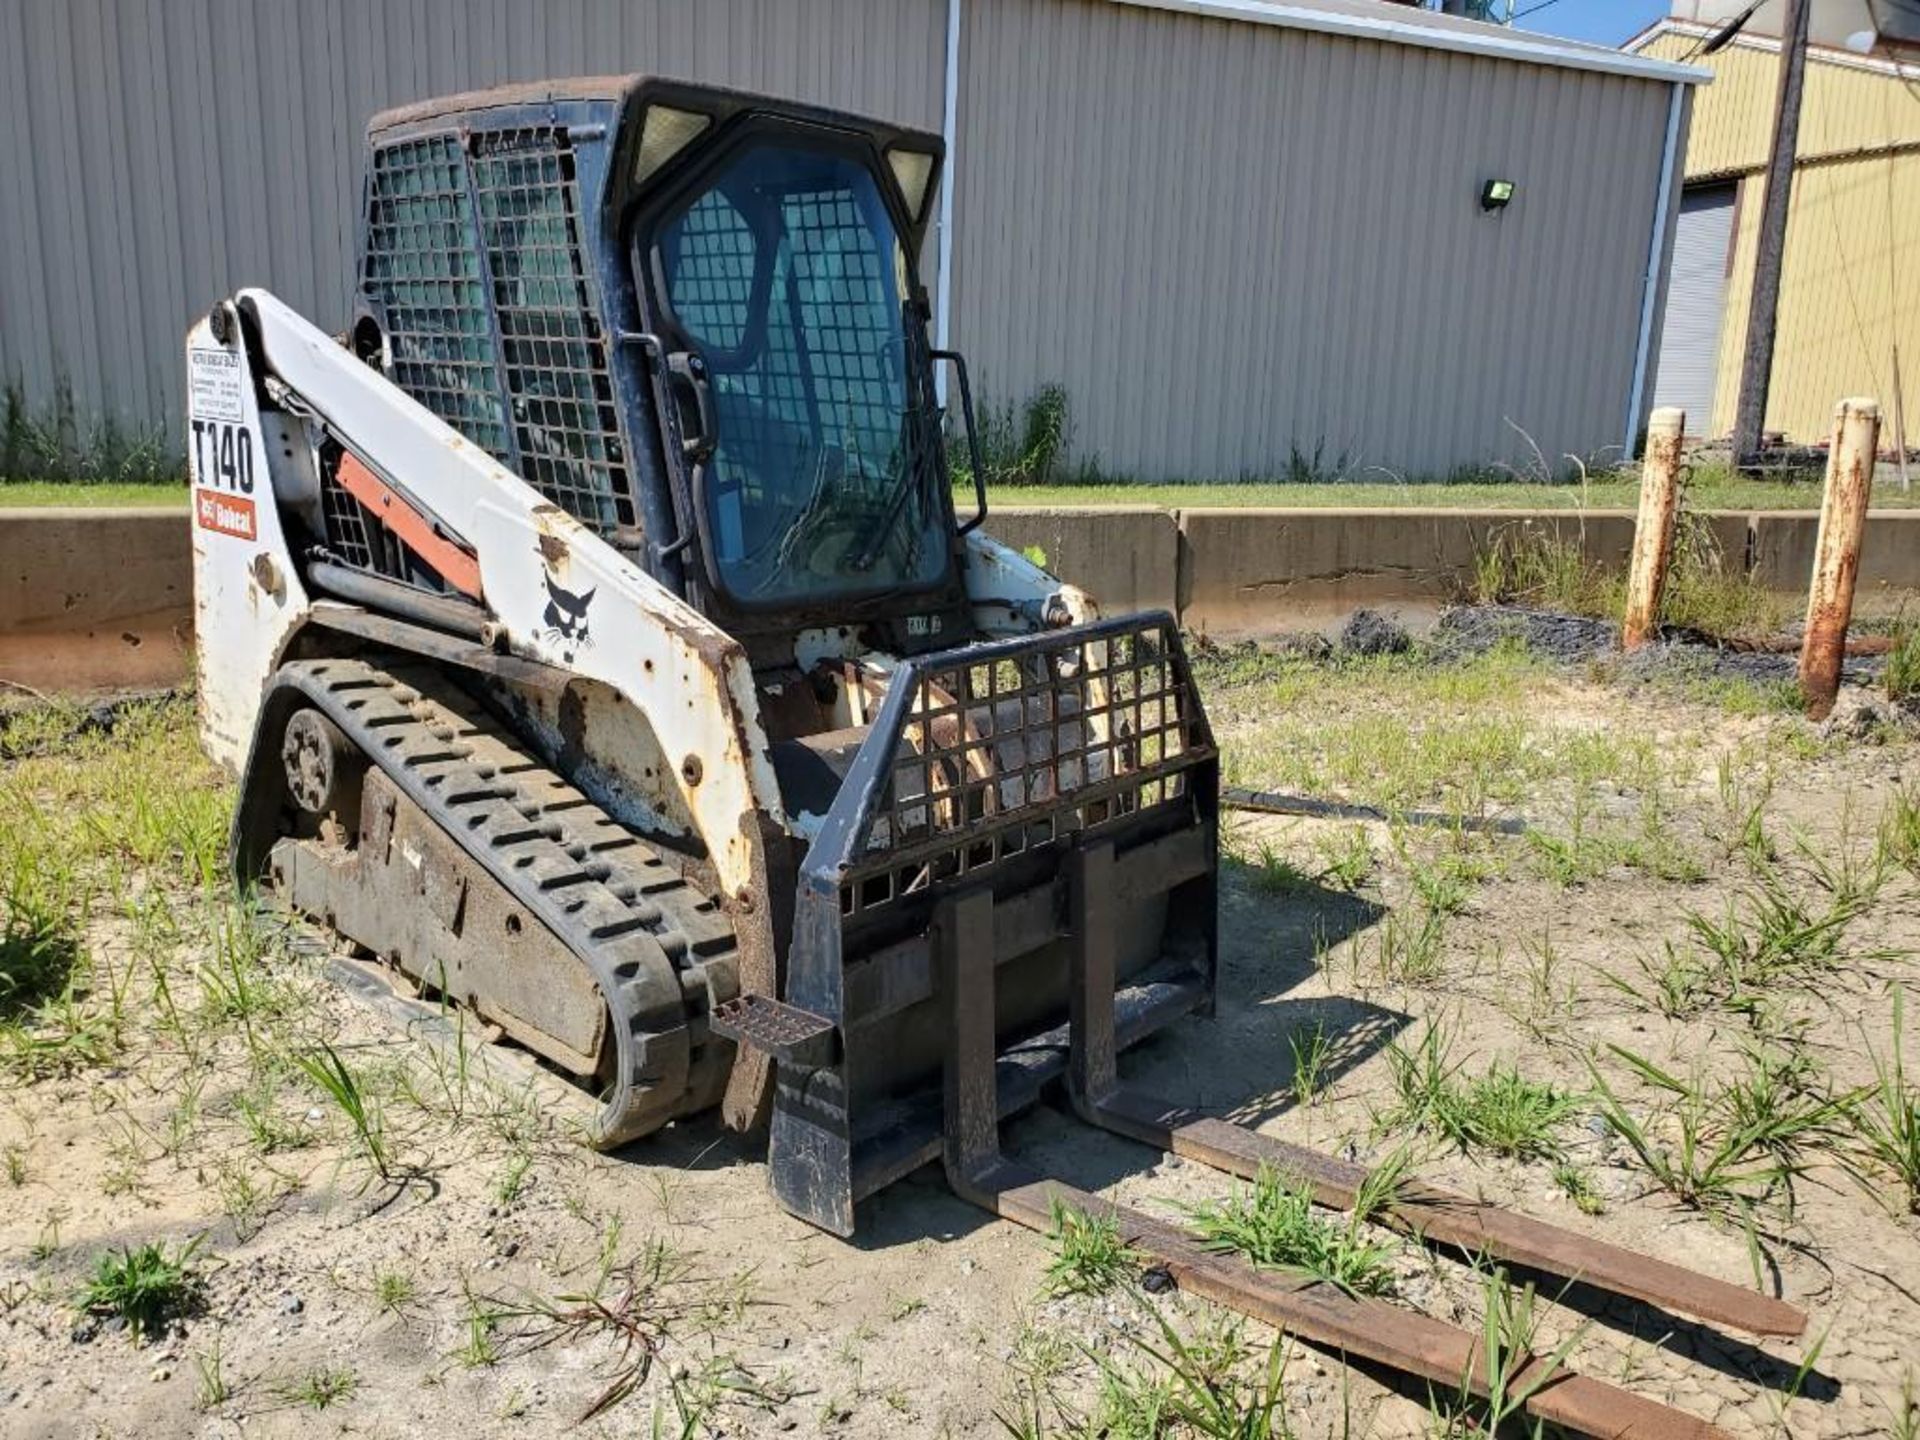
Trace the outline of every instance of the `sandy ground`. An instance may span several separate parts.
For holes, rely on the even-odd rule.
[[[537,1099],[449,1069],[296,961],[282,961],[281,1025],[322,1036],[379,1086],[399,1183],[382,1182],[318,1094],[284,1077],[273,1110],[291,1134],[264,1151],[240,1103],[259,1086],[231,1026],[193,1057],[146,1029],[106,1066],[7,1085],[0,1107],[11,1185],[0,1185],[0,1433],[10,1436],[683,1434],[853,1436],[1005,1434],[1024,1380],[1073,1410],[1092,1405],[1096,1352],[1138,1359],[1125,1336],[1151,1335],[1153,1306],[1188,1334],[1221,1324],[1210,1307],[1178,1295],[1044,1298],[1048,1241],[972,1210],[923,1171],[863,1206],[852,1244],[813,1231],[773,1205],[754,1143],[693,1122],[615,1156],[592,1156],[541,1130]],[[1705,873],[1670,880],[1624,864],[1568,884],[1543,871],[1524,837],[1471,842],[1487,872],[1445,926],[1440,975],[1417,986],[1389,982],[1377,962],[1386,917],[1418,913],[1409,866],[1453,841],[1360,826],[1375,862],[1352,894],[1326,882],[1277,892],[1257,862],[1227,867],[1219,1017],[1185,1022],[1126,1057],[1125,1071],[1162,1094],[1330,1151],[1376,1160],[1403,1137],[1376,1124],[1393,1106],[1387,1044],[1412,1042],[1430,1017],[1458,1027],[1454,1058],[1475,1074],[1497,1059],[1574,1091],[1589,1091],[1588,1055],[1638,1114],[1661,1112],[1605,1047],[1622,1045],[1663,1066],[1719,1074],[1750,1044],[1789,1046],[1812,1057],[1827,1091],[1870,1082],[1868,1051],[1891,1053],[1891,985],[1920,980],[1916,878],[1895,866],[1818,984],[1782,987],[1764,1024],[1717,1008],[1670,1019],[1608,981],[1685,937],[1684,912],[1719,913],[1754,885],[1754,861],[1722,842],[1723,754],[1775,772],[1764,818],[1796,894],[1818,891],[1811,861],[1871,854],[1883,810],[1916,768],[1915,741],[1899,730],[1827,742],[1799,719],[1743,715],[1567,676],[1528,680],[1517,706],[1537,724],[1654,735],[1671,758],[1672,828]],[[1764,1287],[1810,1309],[1808,1340],[1756,1344],[1619,1301],[1542,1307],[1547,1339],[1573,1334],[1576,1366],[1751,1437],[1894,1435],[1904,1378],[1920,1386],[1920,1226],[1884,1180],[1870,1193],[1822,1151],[1796,1186],[1796,1211],[1765,1220],[1757,1254]],[[1658,1190],[1585,1102],[1559,1133],[1563,1157],[1589,1174],[1604,1213],[1584,1215],[1552,1180],[1551,1168],[1424,1144],[1421,1175],[1723,1278],[1751,1284],[1756,1254],[1741,1226],[1688,1209]],[[1151,1211],[1226,1193],[1224,1177],[1080,1126],[1050,1104],[1007,1127],[1006,1146],[1071,1181]],[[146,1343],[77,1310],[73,1292],[104,1250],[200,1236],[205,1289],[197,1310]],[[1303,1344],[1289,1346],[1287,1415],[1297,1435],[1425,1436],[1437,1424],[1424,1400]],[[592,1292],[614,1303],[636,1277],[663,1329],[658,1358],[637,1390],[579,1421],[624,1371],[618,1334],[558,1320]],[[1483,1283],[1456,1260],[1407,1244],[1396,1258],[1400,1303],[1475,1326]],[[1268,818],[1237,821],[1229,850],[1315,862],[1352,824]],[[1320,1024],[1331,1041],[1327,1092],[1309,1105],[1292,1099],[1289,1040]],[[1260,691],[1223,685],[1211,702],[1230,754],[1265,723]],[[1543,827],[1559,826],[1559,798],[1544,792],[1511,808]],[[136,945],[109,919],[91,937],[107,953]],[[1919,1012],[1907,1028],[1909,1075],[1920,1075]],[[1624,815],[1642,798],[1616,788],[1606,802]]]

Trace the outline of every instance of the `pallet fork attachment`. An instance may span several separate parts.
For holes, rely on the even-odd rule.
[[[995,1041],[994,897],[984,888],[942,898],[932,937],[945,1025],[943,1166],[950,1186],[971,1204],[1045,1234],[1060,1207],[1113,1216],[1123,1241],[1167,1271],[1180,1287],[1330,1349],[1455,1391],[1463,1386],[1484,1397],[1489,1358],[1480,1335],[1377,1300],[1354,1296],[1314,1277],[1260,1270],[1239,1257],[1214,1252],[1181,1227],[1103,1200],[1010,1160],[999,1149]],[[1094,844],[1073,855],[1069,1088],[1076,1111],[1090,1123],[1237,1175],[1252,1176],[1263,1164],[1308,1178],[1318,1204],[1349,1208],[1366,1171],[1128,1091],[1117,1079],[1113,1014],[1111,846]],[[1432,1188],[1410,1186],[1380,1220],[1397,1228],[1761,1333],[1792,1335],[1805,1329],[1801,1312],[1779,1301]],[[1577,1432],[1617,1440],[1706,1440],[1726,1434],[1715,1425],[1534,1356],[1509,1374],[1509,1394],[1527,1393],[1525,1413]]]

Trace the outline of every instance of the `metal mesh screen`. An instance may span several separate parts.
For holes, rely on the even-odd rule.
[[[665,304],[711,366],[713,407],[719,422],[707,495],[714,551],[729,588],[764,601],[815,590],[833,581],[857,589],[934,579],[945,560],[932,523],[930,487],[913,487],[903,470],[926,459],[915,447],[907,372],[908,320],[904,310],[905,259],[873,176],[853,161],[770,144],[743,151],[712,179],[709,187],[661,228],[657,243]],[[835,559],[835,536],[846,549],[845,564]]]
[[[396,384],[449,425],[500,460],[511,463],[486,292],[481,276],[478,234],[458,138],[446,135],[399,142],[376,150],[371,161],[362,290],[383,312]]]
[[[940,656],[905,667],[893,683],[910,687],[899,715],[899,732],[870,822],[857,835],[840,893],[843,917],[869,912],[941,882],[982,869],[1066,834],[1096,829],[1148,809],[1188,800],[1190,771],[1216,754],[1172,621],[1148,616],[1024,643]]]
[[[575,517],[605,533],[634,521],[604,334],[586,269],[572,156],[564,133],[549,127],[498,132],[476,139],[471,163],[482,237],[500,337],[501,356],[522,477]]]
[[[346,491],[332,475],[323,475],[321,481],[322,508],[328,547],[341,562],[358,569],[371,570],[375,567],[374,535],[381,529],[378,520],[370,515],[358,499]]]
[[[745,343],[755,260],[755,242],[750,226],[730,200],[718,191],[710,191],[691,206],[677,228],[678,250],[672,290],[675,310],[684,323],[708,346],[723,351],[736,351]]]
[[[824,429],[852,437],[886,463],[897,445],[904,388],[897,345],[899,301],[889,271],[892,261],[862,219],[854,192],[843,188],[787,195],[781,211],[791,254],[793,294]]]
[[[764,340],[743,364],[724,352],[742,350],[747,340],[756,253],[752,227],[728,197],[717,189],[704,195],[677,224],[672,297],[676,313],[708,347],[727,421],[717,462],[722,482],[737,485],[750,504],[760,501],[771,476],[788,467],[805,476],[817,461],[812,452],[822,441],[849,456],[865,456],[880,473],[891,473],[899,440],[904,387],[899,373],[898,302],[888,271],[891,261],[860,213],[853,191],[838,187],[788,192],[778,200],[781,241],[773,255]],[[727,404],[733,395],[750,403]]]

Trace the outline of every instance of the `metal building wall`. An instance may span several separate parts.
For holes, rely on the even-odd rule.
[[[1532,464],[1524,429],[1557,468],[1563,454],[1620,453],[1672,87],[1660,81],[1540,66],[1085,0],[968,0],[957,170],[954,343],[978,358],[976,387],[1001,400],[1021,400],[1052,380],[1069,388],[1080,452],[1114,473],[1153,478],[1265,477],[1285,470],[1291,454],[1421,476],[1490,460]],[[1479,185],[1493,175],[1518,181],[1518,200],[1500,217],[1479,211]]]
[[[343,321],[357,225],[360,137],[369,114],[400,102],[515,80],[644,70],[758,89],[866,112],[936,130],[941,122],[945,0],[333,0],[0,0],[0,355],[0,378],[23,380],[35,406],[49,402],[57,375],[69,377],[80,413],[179,423],[182,339],[192,316],[242,284],[266,284],[325,326]]]
[[[1738,41],[1711,56],[1695,56],[1700,39],[1692,34],[1669,31],[1649,38],[1638,52],[1651,58],[1696,63],[1712,71],[1713,80],[1699,98],[1687,145],[1687,174],[1689,179],[1763,168],[1768,157],[1779,76],[1779,46]],[[1854,58],[1814,50],[1806,71],[1798,145],[1801,158],[1838,155],[1895,144],[1920,144],[1920,109],[1901,80]]]

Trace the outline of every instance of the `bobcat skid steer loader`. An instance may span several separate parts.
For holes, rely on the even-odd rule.
[[[1217,755],[1174,621],[1164,614],[1099,619],[1087,597],[984,535],[985,490],[956,517],[935,368],[950,365],[968,444],[973,410],[961,357],[930,348],[918,265],[943,156],[937,136],[722,89],[631,77],[513,87],[390,111],[370,126],[355,318],[336,340],[260,289],[218,303],[187,340],[200,702],[206,747],[243,776],[232,846],[239,876],[362,947],[438,1003],[457,1003],[574,1087],[590,1142],[609,1149],[714,1106],[732,1128],[764,1135],[773,1191],[792,1213],[848,1236],[861,1198],[935,1159],[965,1196],[1040,1228],[1054,1205],[1099,1203],[1002,1158],[996,1125],[1058,1080],[1088,1121],[1244,1176],[1270,1165],[1310,1179],[1324,1204],[1352,1206],[1365,1172],[1133,1093],[1117,1081],[1115,1053],[1215,1000]],[[1121,1211],[1126,1236],[1192,1288],[1359,1355],[1454,1386],[1476,1369],[1473,1335],[1208,1252],[1174,1226]],[[1749,1329],[1796,1334],[1804,1319],[1790,1306],[1453,1196],[1407,1187],[1379,1215],[1387,1223]],[[1595,1381],[1540,1372],[1534,1412],[1603,1435],[1712,1432]]]

